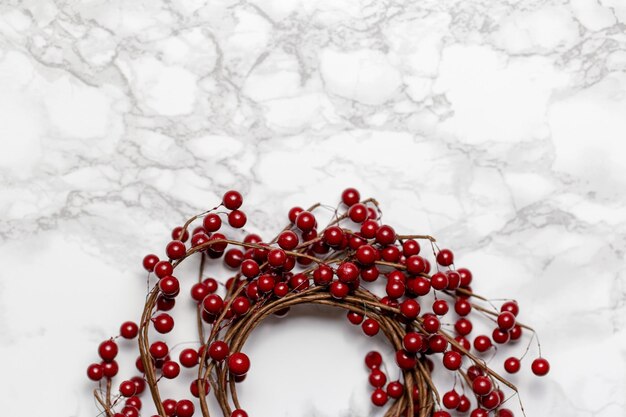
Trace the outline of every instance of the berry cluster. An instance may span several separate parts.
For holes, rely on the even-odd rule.
[[[126,322],[121,325],[119,336],[103,341],[97,350],[102,362],[91,364],[87,370],[88,378],[99,383],[94,395],[108,417],[135,417],[140,415],[142,404],[140,397],[148,387],[157,413],[154,417],[192,417],[198,407],[204,417],[210,416],[206,398],[212,388],[224,417],[247,417],[236,395],[236,384],[244,380],[251,366],[249,357],[241,351],[250,333],[269,315],[286,315],[292,306],[311,303],[346,309],[349,323],[360,325],[364,334],[371,337],[382,333],[395,351],[395,365],[403,378],[388,383],[379,352],[369,352],[364,361],[370,371],[369,382],[374,389],[371,399],[374,405],[382,407],[392,400],[386,417],[447,417],[451,411],[476,417],[514,415],[503,404],[518,392],[515,386],[490,367],[498,345],[518,343],[524,330],[530,331],[540,350],[534,330],[518,321],[519,307],[515,301],[506,301],[498,308],[489,300],[472,292],[472,274],[467,268],[455,268],[453,251],[438,248],[433,237],[425,235],[399,235],[390,225],[382,223],[378,203],[373,199],[361,200],[358,190],[346,189],[326,228],[319,227],[315,212],[323,206],[317,204],[307,210],[295,206],[288,213],[289,224],[273,239],[265,242],[257,234],[245,234],[241,240],[235,237],[246,224],[247,216],[240,208],[243,202],[241,194],[235,191],[225,193],[220,206],[194,217],[172,231],[172,239],[165,247],[166,260],[150,253],[143,260],[143,266],[156,281],[146,300],[142,316],[138,323]],[[196,306],[199,345],[180,349],[177,362],[173,357],[177,347],[153,336],[170,333],[176,324],[168,311],[174,309],[181,285],[174,273],[176,266],[194,254],[200,258],[198,280],[191,286],[190,295]],[[119,370],[117,338],[138,339],[139,355],[135,363],[138,374],[113,387],[112,382]],[[197,399],[161,399],[162,381],[176,379],[181,375],[181,367],[194,369],[188,392]],[[205,262],[220,258],[235,273],[223,284],[205,275]],[[431,376],[438,363],[455,377],[452,388],[441,395]],[[512,356],[503,361],[506,373],[518,373],[531,342],[520,357]],[[474,316],[481,317],[491,324],[493,333],[472,336]],[[540,356],[532,362],[532,372],[541,377],[549,372],[549,363]],[[423,251],[420,240],[432,248],[432,257]],[[377,280],[382,283],[378,296],[376,290]],[[513,393],[507,399],[504,389]]]

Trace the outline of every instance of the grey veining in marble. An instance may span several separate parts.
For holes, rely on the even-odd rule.
[[[200,1],[4,0],[0,4],[0,393],[3,415],[97,416],[83,369],[96,358],[96,346],[125,320],[137,317],[146,282],[139,266],[144,254],[164,246],[170,229],[188,216],[214,206],[225,189],[236,188],[245,194],[250,229],[266,236],[284,224],[286,211],[293,205],[308,205],[320,200],[334,205],[343,187],[354,186],[382,202],[385,218],[399,230],[433,234],[475,273],[477,291],[491,297],[515,296],[521,303],[523,320],[535,324],[553,371],[540,381],[530,376],[528,360],[513,381],[519,385],[528,416],[617,417],[626,416],[626,144],[626,3],[621,0],[467,0],[373,1],[337,0]],[[271,339],[271,325],[249,343],[251,355],[261,359],[240,392],[252,416],[323,416],[380,415],[368,403],[369,390],[361,360],[370,345],[355,332],[345,335],[321,311],[323,328],[298,314]],[[316,365],[278,367],[272,381],[264,379],[276,360],[286,363],[314,355]],[[323,333],[321,346],[306,344],[309,324]],[[320,379],[334,374],[327,397]],[[284,345],[293,343],[294,351],[281,353]],[[34,399],[31,387],[42,389]]]

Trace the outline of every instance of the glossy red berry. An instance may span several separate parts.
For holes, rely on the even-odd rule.
[[[115,360],[114,361],[108,362],[102,362],[101,364],[103,371],[104,376],[108,378],[112,378],[112,377],[116,376],[119,370],[119,366]]]
[[[351,220],[356,223],[362,223],[367,219],[368,213],[367,207],[361,203],[353,204],[348,211],[348,215]]]
[[[174,416],[176,412],[176,407],[177,403],[175,400],[171,399],[167,399],[162,402],[162,403],[165,410],[167,416],[170,417]]]
[[[246,374],[249,370],[250,366],[250,361],[247,355],[241,352],[237,352],[232,354],[228,359],[228,366],[229,370],[232,374],[241,376]]]
[[[458,299],[455,303],[455,311],[458,315],[462,316],[466,316],[469,315],[472,309],[471,303],[468,300],[460,298],[462,299]]]
[[[110,362],[114,360],[117,355],[118,351],[118,347],[116,343],[112,340],[108,340],[103,342],[99,345],[98,352],[101,358],[106,362]]]
[[[362,323],[362,329],[363,331],[366,335],[371,337],[376,335],[379,331],[380,326],[379,325],[374,319],[368,318]]]
[[[324,230],[323,237],[324,242],[328,245],[332,247],[336,247],[342,244],[344,237],[344,232],[340,227],[336,226],[332,226]]]
[[[377,261],[379,256],[378,252],[375,248],[370,245],[365,244],[359,247],[356,252],[355,256],[357,260],[361,265],[368,266],[373,265]]]
[[[101,380],[104,375],[103,368],[100,364],[95,364],[95,363],[88,366],[87,370],[87,374],[88,378],[94,381],[98,381]]]
[[[509,332],[510,338],[512,341],[517,340],[521,337],[522,333],[522,329],[521,326],[517,325],[515,325]]]
[[[431,278],[431,287],[437,290],[443,290],[447,288],[448,284],[448,277],[443,273],[440,272],[433,274]]]
[[[411,353],[415,353],[419,352],[422,347],[423,343],[423,338],[419,333],[415,332],[409,332],[404,336],[403,341],[403,346],[406,351]]]
[[[389,397],[396,399],[401,397],[403,395],[404,391],[404,387],[402,383],[398,381],[393,381],[388,384],[387,387],[386,391]]]
[[[430,336],[428,340],[428,346],[431,351],[436,353],[440,353],[445,351],[448,347],[448,342],[442,335],[436,334],[431,336]]]
[[[358,325],[362,323],[364,319],[363,315],[356,312],[350,311],[347,313],[347,317],[351,324],[356,325]]]
[[[282,232],[279,236],[277,240],[278,245],[283,249],[289,251],[294,249],[298,246],[299,242],[299,238],[292,230],[287,230]]]
[[[285,252],[281,249],[271,249],[268,253],[267,261],[269,265],[275,268],[280,268],[285,264],[287,257]]]
[[[381,225],[378,229],[376,233],[376,242],[384,246],[389,245],[395,242],[396,238],[396,234],[394,229],[390,226],[386,225]]]
[[[231,414],[231,416],[229,417],[248,417],[248,413],[245,411],[241,409],[235,409]]]
[[[221,312],[224,304],[222,297],[216,294],[209,294],[203,301],[203,307],[206,312],[210,314],[214,314],[215,315]]]
[[[438,252],[438,253],[436,257],[437,263],[440,265],[445,266],[449,266],[453,264],[454,260],[453,252],[448,249],[443,249]]]
[[[402,315],[408,319],[412,320],[416,318],[419,314],[421,309],[420,304],[416,300],[412,299],[407,299],[400,304],[400,311]]]
[[[492,337],[493,341],[499,344],[503,344],[508,342],[510,338],[510,336],[508,332],[497,328],[495,329],[494,329],[492,333]]]
[[[511,329],[515,326],[516,322],[516,320],[515,315],[508,311],[504,311],[498,315],[497,321],[498,325],[499,328],[504,331],[507,331]]]
[[[243,203],[243,199],[242,195],[238,192],[234,190],[229,190],[224,194],[222,202],[225,207],[230,210],[235,210],[239,208]]]
[[[155,275],[159,278],[162,278],[171,275],[173,272],[173,268],[172,264],[168,261],[160,261],[155,264],[154,271]]]
[[[168,379],[173,379],[177,377],[179,375],[180,371],[180,367],[176,362],[172,361],[165,361],[162,366],[161,369],[162,376]]]
[[[518,372],[521,366],[520,364],[520,360],[514,357],[510,357],[505,360],[504,364],[504,368],[508,373],[513,374]]]
[[[460,279],[460,275],[455,271],[450,270],[445,272],[446,276],[448,279],[448,284],[447,289],[451,290],[455,290],[459,287]]]
[[[433,304],[432,309],[435,314],[439,316],[443,316],[444,315],[448,312],[449,308],[448,303],[444,300],[436,300]]]
[[[412,369],[416,366],[417,362],[415,356],[403,349],[397,351],[395,357],[396,363],[400,368],[404,370],[408,370]]]
[[[134,382],[129,380],[126,381],[123,381],[120,385],[119,389],[121,394],[125,397],[130,397],[136,394],[136,386]]]
[[[461,318],[455,322],[455,330],[459,335],[464,336],[470,334],[473,328],[472,322],[465,318]]]
[[[533,373],[538,376],[544,376],[549,372],[550,368],[549,362],[546,359],[542,358],[536,358],[532,363],[531,368]]]
[[[210,357],[214,360],[219,362],[227,358],[229,354],[229,348],[227,344],[223,341],[218,340],[211,343],[210,347],[208,352]]]
[[[340,281],[334,281],[330,286],[330,292],[334,299],[342,299],[346,297],[349,293],[350,289],[348,285]]]
[[[392,298],[397,299],[401,297],[405,294],[406,287],[403,283],[397,280],[393,280],[388,282],[385,289],[388,296]]]
[[[361,236],[366,239],[370,239],[374,238],[379,227],[379,223],[374,220],[367,220],[362,223],[360,230]]]
[[[457,370],[461,368],[462,362],[462,355],[455,351],[447,351],[444,355],[443,359],[443,363],[446,368],[450,370]]]
[[[154,327],[156,331],[163,334],[168,333],[173,329],[174,325],[174,320],[169,314],[165,313],[161,313],[152,319]]]
[[[184,399],[186,400],[181,400],[177,402],[176,409],[176,416],[179,417],[192,417],[195,411],[193,403],[189,400]]]
[[[184,257],[186,253],[186,249],[185,245],[182,241],[176,240],[172,240],[174,241],[169,242],[166,248],[166,252],[167,256],[171,259],[176,260],[180,259]]]
[[[448,412],[441,410],[433,413],[431,417],[450,417],[450,415]]]
[[[508,409],[507,409],[499,408],[496,413],[496,417],[514,417],[514,415],[512,411]]]
[[[159,287],[161,291],[165,296],[172,297],[176,296],[180,292],[180,288],[178,279],[172,276],[166,276],[159,281]]]
[[[388,400],[388,396],[386,392],[381,388],[377,388],[372,394],[371,399],[372,403],[376,406],[380,407],[384,406],[387,402]]]
[[[468,412],[471,407],[471,403],[468,397],[464,395],[460,396],[459,404],[456,409],[456,411],[460,413],[464,413]]]
[[[263,293],[268,293],[272,291],[273,290],[276,283],[274,278],[272,275],[268,274],[263,274],[258,280],[258,290]]]
[[[476,377],[485,375],[485,373],[482,368],[479,367],[475,365],[471,365],[467,370],[467,375],[471,382],[472,381],[476,378]]]
[[[159,261],[159,258],[154,254],[149,254],[144,257],[143,262],[143,266],[148,272],[152,272],[154,270],[155,266]]]
[[[218,231],[221,227],[222,223],[221,219],[218,214],[214,213],[209,213],[204,217],[203,222],[203,226],[205,230],[209,233],[212,233]]]
[[[403,242],[402,247],[403,253],[406,258],[410,257],[414,255],[418,255],[419,254],[421,249],[419,243],[412,239],[410,239]]]
[[[131,321],[126,321],[121,325],[120,330],[120,334],[123,338],[127,339],[131,339],[135,338],[138,334],[138,325],[135,323]]]
[[[473,344],[475,349],[480,352],[485,352],[492,347],[492,343],[490,338],[487,336],[483,335],[479,335],[474,339],[474,343]]]
[[[432,333],[436,333],[439,329],[440,327],[440,323],[439,319],[435,316],[430,314],[425,314],[423,317],[423,323],[422,325],[425,331],[432,334]]]
[[[508,312],[516,316],[519,314],[519,306],[516,301],[506,301],[501,307],[500,311],[503,312]]]
[[[248,278],[252,278],[258,275],[260,271],[260,269],[258,264],[255,260],[249,259],[245,259],[240,266],[241,272],[244,276]]]
[[[341,197],[344,204],[349,207],[359,202],[360,200],[360,195],[359,191],[354,188],[347,188],[342,192],[342,196]]]
[[[184,367],[189,368],[195,367],[198,363],[198,352],[194,349],[188,348],[181,351],[179,355],[179,361]]]
[[[460,396],[456,391],[452,390],[447,392],[443,395],[442,400],[444,406],[449,409],[456,409],[460,403]]]
[[[358,267],[354,263],[350,262],[342,262],[337,269],[337,273],[338,279],[342,282],[347,283],[351,283],[355,282],[358,278],[360,272]]]
[[[243,296],[239,296],[234,299],[232,304],[231,307],[233,312],[239,316],[245,315],[249,310],[250,308],[250,302],[248,298]]]
[[[289,210],[288,215],[289,220],[291,223],[295,223],[298,215],[302,212],[304,211],[304,209],[300,207],[294,207]]]
[[[382,357],[380,353],[376,351],[371,351],[366,354],[365,359],[365,363],[367,367],[368,368],[372,370],[380,368],[382,364]]]
[[[410,281],[409,288],[415,295],[421,296],[425,295],[429,293],[431,289],[431,282],[425,278],[421,277],[416,277]]]
[[[485,376],[477,376],[472,383],[472,388],[475,394],[479,396],[483,396],[487,395],[492,391],[493,387],[491,380]]]
[[[229,213],[228,218],[229,225],[234,228],[240,228],[244,227],[247,221],[247,217],[245,213],[242,211],[238,210],[234,210]]]
[[[406,267],[408,272],[414,275],[417,275],[425,272],[426,268],[426,263],[424,258],[418,255],[411,255],[406,260]]]
[[[386,384],[387,378],[385,374],[379,369],[374,369],[370,374],[369,379],[369,384],[376,388],[381,388]]]
[[[380,273],[379,269],[375,266],[371,266],[363,269],[362,269],[360,274],[362,279],[367,282],[373,282],[377,280],[380,274]]]
[[[489,416],[489,412],[486,410],[479,408],[474,410],[473,410],[470,415],[470,417],[487,417]]]
[[[150,346],[149,350],[152,357],[156,359],[161,359],[166,357],[168,353],[169,350],[167,346],[164,342],[160,341],[153,342]]]
[[[304,212],[299,213],[296,219],[295,224],[301,231],[306,232],[311,230],[315,227],[316,221],[315,216],[311,213],[307,211],[302,211]]]
[[[472,275],[471,271],[466,268],[460,268],[456,270],[460,276],[460,284],[458,284],[462,287],[467,287],[471,284],[472,280]]]

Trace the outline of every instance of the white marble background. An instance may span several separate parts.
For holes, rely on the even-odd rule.
[[[517,377],[528,416],[625,417],[626,379],[626,145],[626,4],[621,0],[478,0],[362,1],[350,0],[196,1],[192,0],[80,1],[3,0],[0,6],[0,402],[3,416],[89,417],[98,415],[83,370],[96,356],[96,344],[116,331],[121,321],[137,316],[146,285],[139,261],[145,253],[164,247],[170,227],[217,202],[225,189],[236,188],[245,194],[251,229],[267,235],[282,225],[288,207],[321,201],[334,203],[345,186],[355,186],[381,201],[387,220],[399,230],[433,234],[476,274],[476,291],[492,297],[514,296],[521,302],[523,320],[536,326],[553,372],[539,381],[527,369]],[[323,329],[300,316],[273,337],[252,339],[249,348],[256,369],[241,391],[252,417],[373,415],[361,360],[370,343],[328,320]],[[297,359],[312,356],[314,366]],[[324,334],[311,336],[306,326]]]

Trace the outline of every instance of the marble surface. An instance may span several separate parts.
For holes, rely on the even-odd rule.
[[[120,322],[137,317],[146,288],[140,262],[144,254],[164,247],[170,229],[191,215],[214,206],[226,188],[244,192],[251,230],[266,236],[283,225],[287,208],[322,201],[334,205],[342,189],[352,185],[381,202],[387,220],[399,230],[433,234],[476,274],[476,291],[493,298],[514,296],[521,302],[523,320],[535,325],[553,372],[539,381],[525,369],[514,381],[519,385],[527,416],[614,417],[626,416],[626,173],[624,136],[626,129],[626,4],[622,0],[432,1],[279,0],[225,1],[171,0],[165,1],[4,1],[0,3],[0,399],[3,415],[98,416],[83,370],[96,356],[96,344],[116,331]],[[369,405],[362,358],[371,343],[335,323],[332,313],[320,312],[317,319],[303,311],[288,321],[263,327],[248,347],[257,367],[241,390],[252,417],[378,415]]]

